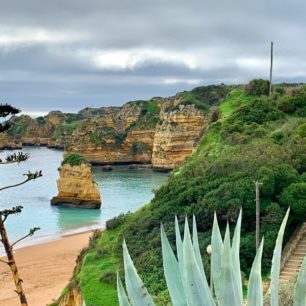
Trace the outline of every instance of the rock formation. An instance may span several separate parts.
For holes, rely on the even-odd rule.
[[[147,101],[135,101],[129,102],[120,107],[85,108],[76,114],[62,113],[58,111],[50,112],[47,116],[34,119],[28,116],[13,117],[11,121],[12,127],[8,132],[8,138],[0,141],[0,149],[14,144],[33,145],[43,145],[54,148],[65,148],[65,156],[74,153],[81,153],[90,163],[103,165],[120,164],[151,164],[154,169],[163,170],[170,170],[178,166],[189,156],[194,152],[200,138],[203,134],[208,123],[209,113],[212,106],[216,107],[222,98],[226,96],[230,89],[226,85],[208,86],[198,87],[190,91],[179,93],[172,97],[166,98],[155,97]]]
[[[51,205],[60,206],[80,208],[84,208],[97,209],[101,207],[101,202],[99,190],[97,186],[92,177],[91,166],[87,163],[83,162],[75,165],[68,163],[63,163],[59,170],[60,176],[57,182],[58,190],[58,195],[52,198]]]

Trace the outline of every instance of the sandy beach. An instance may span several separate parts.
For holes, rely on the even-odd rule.
[[[83,233],[62,237],[61,239],[18,249],[15,251],[15,255],[20,274],[24,282],[24,287],[27,297],[29,305],[34,306],[44,306],[52,302],[58,298],[61,292],[68,282],[75,266],[75,261],[81,249],[87,246],[89,238],[92,232]],[[11,273],[8,267],[4,264],[0,262],[0,306],[16,306],[20,305],[17,295],[13,290],[15,289]]]

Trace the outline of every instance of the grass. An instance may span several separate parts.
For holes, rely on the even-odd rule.
[[[115,275],[118,272],[119,260],[114,254],[116,254],[113,249],[117,243],[118,238],[118,234],[120,231],[120,227],[110,231],[110,230],[103,232],[95,247],[89,250],[83,259],[80,272],[76,277],[87,304],[89,306],[117,306],[118,302],[116,288],[113,284],[108,284],[104,282],[101,282],[101,278],[106,271],[111,272]]]
[[[238,107],[245,104],[249,103],[254,97],[245,95],[241,90],[236,89],[231,91],[230,95],[222,102],[220,106],[220,110],[222,114],[222,120],[223,120],[231,115],[234,110]]]

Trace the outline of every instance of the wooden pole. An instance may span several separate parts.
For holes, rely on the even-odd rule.
[[[8,239],[7,233],[4,225],[4,221],[1,214],[0,215],[0,231],[2,243],[5,249],[5,251],[7,255],[7,259],[8,259],[7,263],[9,266],[12,273],[15,284],[16,290],[15,290],[19,297],[21,306],[28,306],[27,300],[22,285],[22,280],[19,275],[16,263],[13,252],[13,249]]]
[[[272,94],[272,80],[273,64],[273,41],[271,41],[271,48],[270,63],[270,76],[269,91],[269,96],[273,95]]]
[[[256,203],[256,252],[259,247],[260,241],[260,192],[259,187],[262,183],[257,182],[259,181],[255,181],[256,197],[255,199]]]

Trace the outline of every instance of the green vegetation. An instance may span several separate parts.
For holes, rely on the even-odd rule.
[[[180,100],[182,105],[195,105],[195,107],[208,113],[209,108],[214,105],[218,105],[222,99],[224,99],[230,92],[230,87],[225,85],[211,85],[209,86],[204,86],[195,88],[190,91],[183,92],[180,96]]]
[[[305,189],[306,151],[305,127],[306,121],[304,113],[306,97],[306,87],[302,86],[293,89],[288,86],[282,95],[276,94],[271,97],[246,95],[242,90],[236,88],[220,102],[222,118],[210,124],[203,137],[195,154],[188,159],[183,166],[172,173],[167,183],[158,190],[150,204],[120,221],[117,228],[115,219],[110,228],[102,234],[103,246],[111,251],[112,271],[122,270],[121,242],[125,239],[129,247],[129,251],[144,283],[154,298],[157,305],[164,305],[169,300],[162,268],[160,232],[160,222],[163,222],[165,230],[171,244],[175,245],[174,216],[178,215],[178,221],[181,226],[185,216],[195,215],[198,221],[198,233],[200,249],[202,254],[210,242],[213,217],[215,210],[220,217],[221,232],[224,233],[227,220],[231,228],[236,220],[242,205],[244,222],[241,227],[241,241],[240,262],[242,271],[248,276],[255,253],[255,206],[254,201],[255,193],[254,180],[261,181],[261,235],[265,235],[265,243],[262,256],[262,268],[264,274],[268,273],[278,229],[289,204],[291,209],[288,225],[284,238],[286,242],[290,234],[301,221],[301,217],[306,215]],[[117,299],[114,289],[109,283],[103,283],[104,290],[91,290],[103,285],[92,280],[90,288],[85,286],[81,279],[79,283],[89,305],[101,305],[95,302],[95,298],[103,300],[103,295],[108,298]],[[86,278],[91,281],[97,271],[90,272],[93,266],[102,267],[101,274],[109,271],[108,263],[109,257],[102,256],[93,260],[89,257],[82,261],[82,271],[86,269]],[[204,255],[203,259],[205,271],[209,271],[208,257]],[[283,107],[289,100],[294,104],[293,108]]]
[[[87,164],[88,162],[84,156],[78,153],[73,153],[71,154],[70,154],[66,157],[64,159],[61,165],[68,164],[72,166],[76,166],[82,164]]]
[[[127,133],[125,132],[120,132],[116,134],[115,139],[115,147],[118,148],[121,146],[125,139],[127,135]]]
[[[114,128],[103,126],[97,126],[95,130],[89,132],[89,138],[91,142],[97,145],[104,144],[105,142],[104,138],[107,137],[112,137],[116,136],[116,131]]]
[[[239,253],[241,234],[241,210],[236,225],[232,242],[230,238],[230,231],[228,225],[223,241],[219,228],[217,219],[215,214],[211,238],[211,249],[214,250],[211,254],[212,280],[215,291],[209,286],[200,253],[197,229],[195,218],[193,218],[192,235],[190,233],[188,221],[186,217],[183,239],[181,237],[177,219],[175,221],[176,243],[176,256],[174,253],[161,224],[161,239],[164,273],[171,298],[172,305],[177,306],[188,305],[193,306],[200,305],[239,306],[243,305],[243,289],[240,271],[240,258]],[[123,241],[123,250],[126,292],[119,276],[117,276],[117,284],[118,298],[120,306],[137,305],[156,305],[138,274],[130,255],[125,241]],[[280,270],[282,245],[285,229],[289,214],[288,209],[275,241],[271,271],[271,292],[270,297],[271,305],[278,306],[280,298],[283,303],[282,290],[280,290]],[[263,238],[255,257],[249,279],[246,299],[248,305],[263,305],[264,300],[261,270],[261,261],[264,242]],[[297,279],[296,288],[292,290],[294,294],[294,305],[303,305],[306,300],[305,291],[304,274],[306,270],[306,256]]]
[[[12,117],[10,120],[10,124],[11,124],[8,130],[7,131],[8,135],[13,136],[17,138],[20,138],[26,134],[27,128],[28,127],[31,120],[30,116],[22,115],[18,117]]]
[[[56,126],[54,133],[52,138],[57,139],[64,135],[71,136],[76,129],[80,126],[80,123],[78,122],[73,122],[69,123],[64,123]]]
[[[269,86],[270,82],[266,80],[260,79],[255,79],[251,81],[246,85],[245,89],[245,93],[248,95],[259,96],[268,95],[269,93]]]
[[[158,103],[154,100],[151,100],[147,101],[141,101],[135,102],[141,109],[141,115],[138,120],[134,122],[129,126],[128,130],[132,130],[139,129],[139,130],[144,129],[151,129],[155,128],[155,127],[159,121],[159,117],[160,109],[157,104]]]
[[[151,150],[150,146],[143,142],[140,141],[138,142],[133,143],[131,149],[130,147],[130,151],[133,155],[145,153]]]

